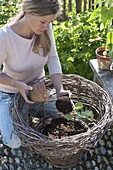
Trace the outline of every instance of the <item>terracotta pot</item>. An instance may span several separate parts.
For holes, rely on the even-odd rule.
[[[38,82],[33,85],[32,84],[33,90],[30,90],[28,96],[31,101],[36,102],[48,102],[49,101],[49,97],[48,96],[46,87],[44,81],[40,81]]]
[[[104,70],[110,70],[110,65],[111,67],[112,61],[110,59],[110,57],[106,57],[102,55],[99,54],[100,51],[104,51],[105,49],[105,47],[100,47],[95,50],[97,51],[95,51],[98,63],[98,65],[99,69]]]

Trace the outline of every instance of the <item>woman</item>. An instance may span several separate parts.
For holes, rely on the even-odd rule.
[[[0,64],[3,65],[3,69],[0,74],[0,128],[2,136],[2,140],[4,144],[12,148],[17,148],[22,145],[20,139],[13,130],[13,126],[10,118],[9,111],[9,107],[10,103],[13,99],[15,93],[20,92],[23,97],[28,104],[34,104],[29,99],[27,95],[28,91],[34,89],[27,84],[35,79],[39,79],[44,76],[44,67],[46,63],[48,65],[49,73],[53,82],[54,86],[56,90],[57,97],[65,95],[69,95],[70,97],[70,92],[63,89],[62,80],[62,74],[61,67],[57,53],[55,45],[54,38],[52,31],[52,26],[51,22],[54,20],[59,9],[59,5],[57,0],[23,0],[22,5],[22,9],[21,13],[17,15],[17,17],[0,29]],[[48,103],[43,107],[48,110],[55,113],[57,112],[56,108]]]

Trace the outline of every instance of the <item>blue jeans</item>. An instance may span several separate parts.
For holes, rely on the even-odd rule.
[[[19,137],[14,130],[13,124],[11,119],[9,109],[10,103],[11,103],[13,99],[15,94],[10,94],[2,92],[0,92],[0,128],[2,139],[3,144],[4,144],[10,147],[11,148],[17,148],[21,146],[21,141]],[[55,106],[55,101],[51,101],[53,102],[37,103],[37,107],[40,107],[40,105],[42,109],[43,106],[43,111],[50,115],[50,114],[54,114],[58,113],[58,111]],[[37,116],[41,117],[45,115],[44,114],[40,112],[42,111],[40,110],[38,114],[37,112]],[[31,111],[32,109],[36,111],[34,106],[34,104],[32,105],[30,105]],[[35,105],[36,107],[36,104]]]

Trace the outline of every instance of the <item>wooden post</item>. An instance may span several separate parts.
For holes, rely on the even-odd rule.
[[[89,0],[89,6],[88,7],[90,11],[91,9],[91,0]]]
[[[76,6],[76,13],[78,13],[82,12],[82,0],[75,0]]]
[[[94,11],[94,0],[92,0],[92,8]]]
[[[72,11],[72,0],[68,0],[68,12]]]
[[[63,12],[62,10],[63,20],[67,19],[66,18],[66,0],[63,0]]]
[[[84,11],[86,11],[87,1],[88,0],[84,0]]]

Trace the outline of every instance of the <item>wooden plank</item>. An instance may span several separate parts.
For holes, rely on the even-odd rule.
[[[90,66],[94,73],[94,81],[98,84],[104,89],[108,92],[109,92],[109,93],[112,97],[113,99],[113,71],[103,70],[99,70],[98,68],[98,64],[97,59],[94,59],[90,60]]]
[[[68,12],[72,11],[72,0],[68,0]]]

